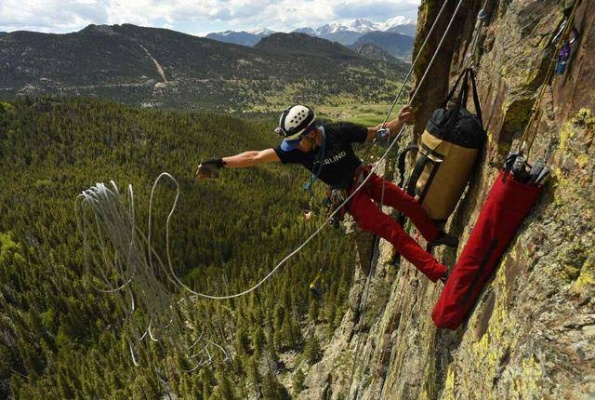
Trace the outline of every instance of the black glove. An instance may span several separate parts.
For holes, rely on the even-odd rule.
[[[212,159],[204,161],[200,164],[199,164],[195,175],[197,179],[214,178],[218,176],[219,169],[225,167],[225,162],[220,158],[218,159]]]

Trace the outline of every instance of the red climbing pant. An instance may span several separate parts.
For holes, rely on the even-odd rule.
[[[431,241],[438,235],[439,230],[416,200],[394,184],[385,180],[373,173],[364,186],[351,198],[347,210],[353,217],[357,224],[364,230],[372,232],[390,242],[401,255],[415,266],[433,282],[437,281],[447,270],[445,266],[438,262],[432,255],[427,252],[412,238],[402,228],[392,217],[384,213],[372,200],[394,208],[406,215],[418,229],[424,239]],[[354,184],[352,189],[356,189],[359,185]],[[383,181],[384,183],[384,195],[383,192]]]

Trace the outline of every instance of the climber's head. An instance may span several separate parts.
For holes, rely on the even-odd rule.
[[[292,150],[298,147],[302,139],[315,128],[315,124],[316,116],[313,110],[309,107],[302,105],[293,105],[284,110],[279,120],[279,125],[275,130],[283,139],[280,148],[286,151]]]

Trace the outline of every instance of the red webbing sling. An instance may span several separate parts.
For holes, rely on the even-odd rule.
[[[541,192],[543,185],[529,185],[519,181],[511,174],[506,174],[503,170],[498,176],[481,211],[477,221],[461,254],[445,285],[432,314],[433,321],[440,328],[456,329],[463,321],[475,303],[495,267]]]

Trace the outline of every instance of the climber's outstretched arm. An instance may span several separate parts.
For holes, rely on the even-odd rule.
[[[215,176],[220,168],[241,168],[250,167],[258,164],[270,162],[281,162],[275,151],[271,148],[263,150],[257,151],[247,151],[231,156],[227,156],[222,158],[206,160],[199,164],[195,175],[199,179],[207,178]]]
[[[263,150],[257,151],[248,151],[240,153],[236,155],[221,158],[226,168],[240,168],[249,167],[253,166],[257,164],[271,162],[281,162],[275,151],[271,148]]]

